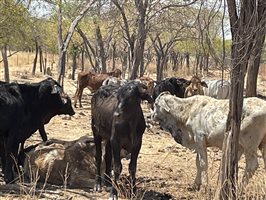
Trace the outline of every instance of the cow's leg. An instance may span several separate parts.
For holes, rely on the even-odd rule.
[[[75,93],[74,100],[74,105],[75,109],[77,107],[76,103],[77,104],[78,93],[79,91],[79,87],[77,87],[77,89]]]
[[[202,172],[204,172],[206,180],[206,185],[208,185],[208,175],[207,171],[208,167],[207,155],[207,151],[206,147],[205,142],[201,142],[200,144],[199,142],[197,153],[196,162],[197,170],[197,174],[194,182],[193,189],[199,190],[202,183]]]
[[[112,184],[111,177],[112,160],[112,154],[110,142],[109,140],[106,144],[105,149],[105,157],[104,155],[105,163],[105,173],[104,177],[105,185],[109,190],[109,186],[110,188]]]
[[[14,175],[13,171],[16,166],[16,165],[19,143],[15,138],[11,137],[10,136],[7,140],[6,145],[6,161],[5,168],[4,179],[6,183],[13,183],[14,179]]]
[[[100,136],[96,134],[94,134],[94,139],[96,151],[95,159],[96,163],[96,174],[94,190],[97,191],[101,191],[101,169],[102,155],[102,151],[101,144],[102,140],[101,136]]]
[[[6,160],[5,145],[5,141],[3,140],[5,140],[3,136],[0,136],[0,150],[1,148],[0,154],[1,158],[2,170],[3,175],[5,171]]]
[[[137,164],[137,160],[141,146],[142,140],[140,140],[139,144],[135,145],[133,148],[131,155],[131,157],[129,165],[129,172],[131,180],[130,179],[131,183],[131,190],[132,188],[131,195],[131,196],[134,200],[136,193],[136,176]]]
[[[256,150],[252,150],[249,152],[245,152],[246,166],[245,170],[241,184],[241,191],[243,190],[248,183],[249,179],[253,176],[255,172],[258,167],[258,161],[257,154]]]
[[[43,123],[39,128],[39,132],[41,136],[41,137],[44,142],[47,141],[47,135],[44,128],[44,127]]]
[[[79,91],[78,95],[79,103],[79,104],[80,109],[82,107],[81,100],[84,88],[80,88]]]
[[[114,137],[112,137],[111,140],[111,145],[113,157],[114,164],[113,162],[114,168],[114,182],[112,188],[110,192],[110,198],[108,199],[116,200],[114,199],[118,199],[118,191],[117,193],[118,186],[117,181],[119,180],[119,176],[120,176],[122,170],[122,166],[120,156],[121,149],[120,145],[118,141],[118,138]]]
[[[202,183],[202,169],[200,165],[200,160],[198,152],[196,156],[196,161],[197,173],[194,183],[192,187],[193,190],[199,190]]]

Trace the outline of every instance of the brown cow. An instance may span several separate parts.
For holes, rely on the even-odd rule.
[[[184,97],[187,97],[195,95],[204,95],[203,87],[204,87],[208,88],[207,84],[203,81],[201,81],[201,80],[198,76],[194,75],[194,77],[193,75],[190,81],[190,86],[189,84],[185,91]]]
[[[115,70],[106,73],[107,75],[115,77],[120,78],[122,74],[122,71],[119,69],[113,69]]]
[[[110,72],[104,73],[98,74],[100,73],[86,72],[80,72],[78,75],[77,84],[77,88],[74,99],[74,106],[77,107],[76,105],[77,103],[77,99],[79,99],[79,106],[82,107],[81,101],[82,95],[84,88],[88,87],[93,94],[97,89],[99,89],[105,79],[111,76],[115,77],[120,78],[122,73],[121,70],[117,69],[114,70]]]
[[[147,93],[151,96],[152,96],[154,85],[154,80],[152,78],[145,76],[141,76],[143,77],[139,77],[139,79],[147,88]]]

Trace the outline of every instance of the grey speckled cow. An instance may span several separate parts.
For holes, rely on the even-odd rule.
[[[220,100],[206,96],[196,95],[186,99],[173,96],[166,92],[164,92],[157,97],[154,107],[153,119],[157,120],[162,128],[170,132],[177,142],[178,142],[183,146],[196,151],[197,155],[196,159],[197,175],[194,184],[194,189],[199,189],[202,183],[202,171],[207,175],[208,162],[207,161],[207,147],[215,147],[222,148],[226,125],[227,117],[229,110],[229,100]],[[238,157],[240,158],[243,153],[246,159],[246,166],[242,181],[243,185],[246,185],[258,167],[258,160],[257,149],[261,150],[265,166],[266,169],[266,103],[265,101],[255,97],[245,98],[243,105],[242,121],[240,133],[239,148]]]

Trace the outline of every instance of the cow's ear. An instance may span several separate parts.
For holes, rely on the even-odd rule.
[[[208,88],[207,83],[205,81],[201,81],[201,86]]]
[[[61,88],[57,85],[53,85],[52,89],[51,94],[59,94],[61,92]]]

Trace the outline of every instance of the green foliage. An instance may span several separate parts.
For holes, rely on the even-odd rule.
[[[0,44],[8,44],[11,48],[22,49],[30,45],[31,41],[29,35],[31,31],[31,21],[29,13],[25,6],[21,3],[16,3],[15,0],[1,0],[0,3],[0,12],[1,10],[0,19],[0,25],[1,29],[0,34]]]

